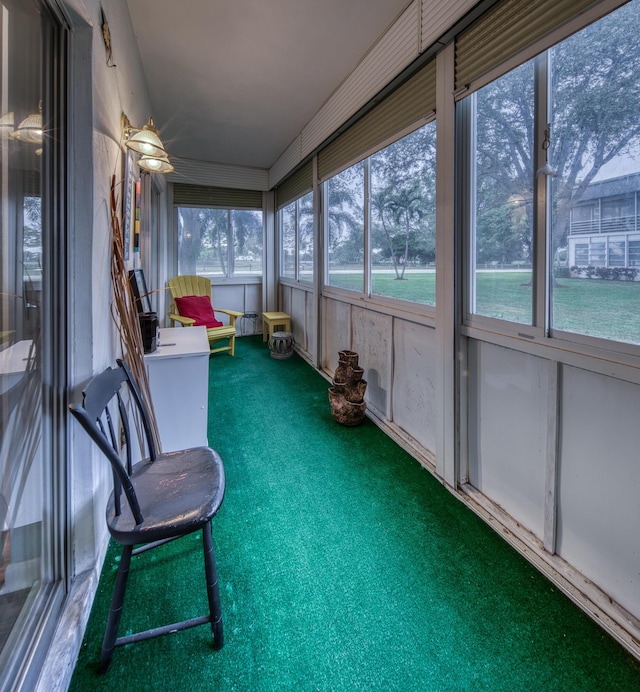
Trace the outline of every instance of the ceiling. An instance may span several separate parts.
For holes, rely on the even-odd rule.
[[[127,0],[151,99],[152,113],[168,152],[175,157],[269,169],[406,5],[409,0],[185,0]]]

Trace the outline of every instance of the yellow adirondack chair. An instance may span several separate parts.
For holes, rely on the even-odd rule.
[[[211,281],[205,277],[186,275],[173,278],[167,281],[173,300],[168,316],[172,327],[177,323],[185,327],[193,326],[195,319],[180,314],[175,301],[176,297],[197,296],[208,296],[211,301]],[[207,333],[212,353],[228,351],[230,356],[234,356],[236,331],[236,318],[243,316],[241,312],[216,307],[214,312],[228,315],[230,324],[217,327],[208,328]],[[228,340],[227,345],[213,348],[219,340]]]

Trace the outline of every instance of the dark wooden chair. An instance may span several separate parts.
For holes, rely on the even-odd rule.
[[[138,387],[125,363],[118,361],[118,368],[109,368],[92,379],[83,391],[83,405],[70,405],[70,411],[99,447],[112,465],[114,488],[106,507],[107,526],[113,539],[123,547],[103,642],[99,672],[107,672],[115,647],[209,623],[212,629],[214,649],[219,650],[224,644],[219,592],[212,540],[212,520],[222,503],[225,487],[224,467],[219,455],[209,447],[196,447],[164,454],[158,452],[152,438],[148,414]],[[209,614],[118,638],[118,631],[132,555],[138,554],[202,529]],[[136,414],[144,431],[145,450],[142,460],[132,465],[131,421]],[[126,451],[124,463],[121,459],[121,450]]]

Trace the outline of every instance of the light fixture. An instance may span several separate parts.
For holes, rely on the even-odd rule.
[[[29,143],[36,144],[42,143],[43,137],[41,106],[40,102],[38,112],[28,115],[13,132],[12,137],[17,140]]]
[[[169,160],[163,144],[159,137],[158,132],[152,117],[150,117],[148,123],[144,125],[142,129],[133,128],[127,117],[123,112],[122,116],[123,134],[127,148],[142,155],[138,162],[139,167],[152,172],[167,173],[174,170]]]
[[[14,131],[14,113],[15,112],[11,111],[0,117],[0,137],[4,138],[12,136]]]
[[[143,169],[151,172],[164,173],[169,173],[173,171],[174,167],[170,162],[167,155],[165,154],[162,156],[155,156],[143,155],[138,161],[138,166]]]

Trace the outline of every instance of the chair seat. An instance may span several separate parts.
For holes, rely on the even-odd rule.
[[[113,492],[109,499],[106,510],[107,523],[110,533],[117,542],[124,545],[135,545],[187,534],[206,525],[216,513],[223,500],[225,484],[224,468],[219,455],[209,447],[197,447],[159,455],[153,462],[146,458],[134,465],[131,476],[144,521],[137,527],[127,502],[122,502],[122,513],[116,517]]]

